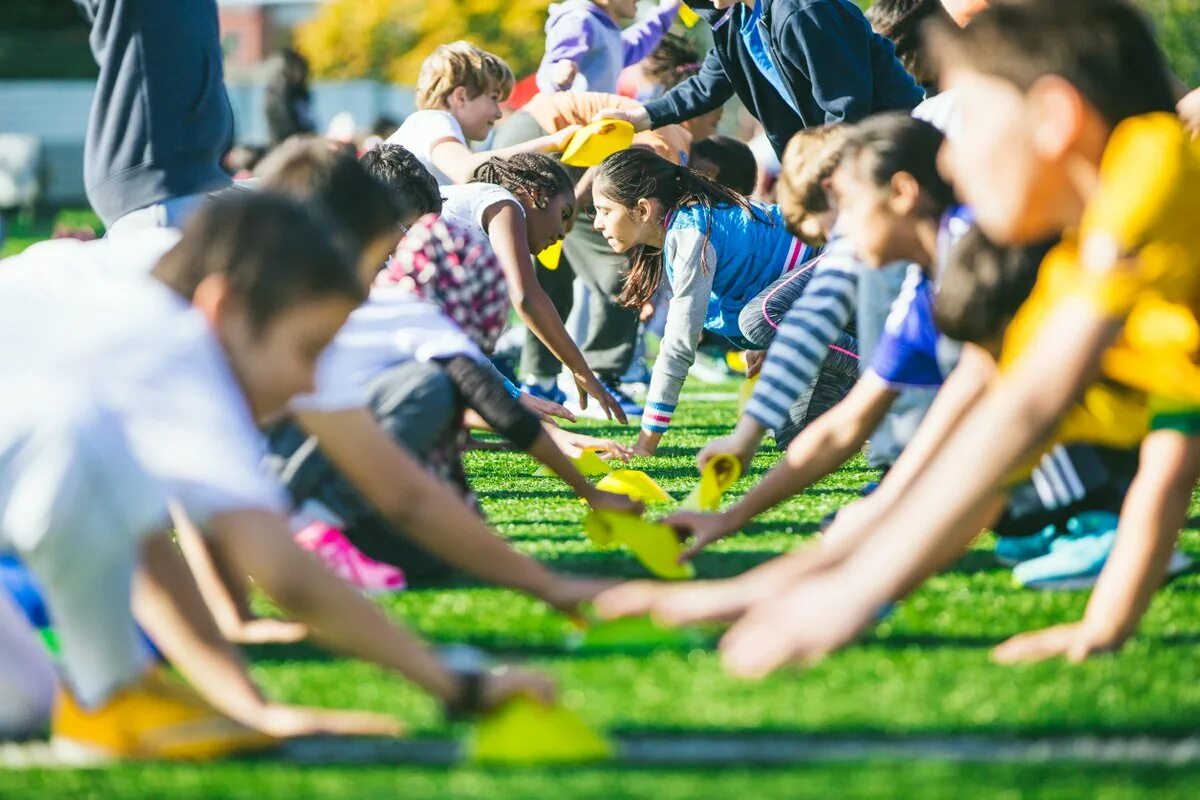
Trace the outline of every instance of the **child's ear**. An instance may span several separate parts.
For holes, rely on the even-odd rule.
[[[649,223],[653,218],[655,209],[652,203],[646,197],[638,200],[635,210],[635,215],[638,221],[642,223]]]
[[[456,110],[462,108],[467,101],[467,91],[465,86],[460,85],[455,87],[447,96],[447,104],[451,110]]]
[[[210,274],[203,278],[196,287],[192,299],[192,305],[204,318],[211,327],[216,328],[217,324],[227,307],[229,299],[229,283],[224,275],[216,274]]]
[[[890,184],[890,194],[889,203],[896,214],[902,216],[907,215],[915,211],[920,201],[921,190],[920,185],[916,179],[911,173],[900,171],[893,175]]]

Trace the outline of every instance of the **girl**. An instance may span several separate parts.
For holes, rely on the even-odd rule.
[[[627,416],[586,362],[565,328],[551,300],[537,281],[532,255],[562,240],[569,229],[575,212],[575,196],[572,181],[556,160],[542,154],[522,154],[503,159],[492,158],[476,169],[472,181],[467,185],[442,187],[444,217],[490,239],[507,282],[509,296],[519,315],[528,327],[572,373],[579,393],[581,407],[586,408],[588,395],[595,399],[608,416],[626,424]]]
[[[745,336],[737,319],[743,308],[775,279],[802,263],[806,247],[786,230],[778,207],[756,204],[706,178],[643,149],[632,149],[612,155],[600,165],[593,188],[596,216],[595,225],[616,253],[631,253],[631,265],[620,300],[635,308],[648,302],[665,277],[673,291],[659,357],[655,363],[640,434],[634,453],[652,456],[668,426],[702,332],[706,329],[725,337],[742,349],[761,349]]]

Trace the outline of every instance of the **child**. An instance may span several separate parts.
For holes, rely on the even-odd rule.
[[[800,265],[805,248],[786,231],[778,207],[757,205],[682,166],[675,165],[645,150],[635,148],[612,155],[600,165],[593,189],[597,227],[616,253],[630,253],[631,265],[620,301],[632,307],[642,307],[666,277],[672,291],[665,334],[654,368],[641,433],[633,451],[652,456],[669,424],[703,329],[723,336],[738,346],[753,349],[739,325],[738,316],[748,301],[776,278]]]
[[[619,75],[623,68],[640,62],[653,51],[678,14],[680,0],[660,0],[657,12],[644,21],[622,30],[617,23],[635,18],[637,8],[636,0],[568,0],[550,7],[546,28],[545,53],[537,73],[537,85],[540,92],[553,92],[566,90],[616,93]]]
[[[323,634],[331,644],[401,671],[444,697],[466,696],[449,670],[289,542],[279,490],[257,470],[261,443],[253,423],[278,413],[291,395],[311,385],[314,359],[362,296],[362,290],[342,253],[329,242],[321,219],[280,198],[246,193],[211,203],[198,212],[177,244],[161,257],[161,231],[87,244],[65,241],[35,246],[5,266],[5,363],[19,382],[5,398],[3,443],[13,475],[5,481],[3,544],[16,550],[41,582],[60,638],[68,681],[52,723],[56,738],[92,754],[113,757],[207,757],[265,743],[228,719],[274,735],[339,731],[388,732],[396,727],[375,715],[287,708],[265,701],[207,616],[164,528],[168,497],[209,531],[211,545],[234,575],[251,575],[265,592]],[[130,618],[130,605],[157,646],[219,711],[148,669],[148,659]],[[23,633],[6,627],[0,654],[8,676],[14,659],[36,651],[8,644]],[[112,266],[150,258],[156,282]],[[142,564],[136,591],[129,594],[139,548]],[[194,311],[161,284],[193,302]],[[71,336],[45,336],[56,329]]]
[[[592,370],[567,332],[551,300],[537,281],[532,255],[562,240],[571,225],[575,210],[574,188],[570,178],[559,163],[545,155],[525,153],[505,159],[491,158],[476,170],[471,183],[461,186],[443,187],[443,216],[490,240],[506,276],[509,295],[518,314],[533,333],[571,371],[578,389],[581,407],[586,408],[588,396],[595,399],[606,416],[626,424],[627,416],[622,407]]]
[[[604,110],[600,115],[627,120],[640,130],[676,123],[714,109],[736,94],[750,113],[761,123],[776,153],[781,156],[788,141],[799,130],[826,124],[856,121],[881,111],[913,109],[922,98],[922,92],[897,59],[891,42],[872,31],[861,10],[849,0],[717,0],[695,6],[696,13],[712,26],[714,42],[699,73],[642,108],[630,111]]]
[[[715,135],[697,141],[693,144],[689,166],[692,170],[744,196],[748,197],[754,193],[757,181],[757,163],[753,153],[748,145],[732,137],[721,135]]]
[[[1200,467],[1200,442],[1194,423],[1200,388],[1193,343],[1171,338],[1172,331],[1195,328],[1200,301],[1194,224],[1200,155],[1173,112],[1174,94],[1164,60],[1142,15],[1122,0],[996,4],[961,31],[942,30],[935,42],[946,86],[961,90],[961,130],[945,158],[956,185],[975,210],[979,224],[994,240],[1022,242],[1076,228],[1043,264],[1034,293],[1008,329],[1001,365],[1002,379],[992,383],[899,500],[871,524],[870,547],[860,547],[845,562],[798,581],[786,596],[751,611],[727,638],[727,663],[739,674],[760,675],[789,660],[806,661],[845,644],[876,615],[881,604],[902,596],[936,568],[948,562],[997,512],[1005,483],[1023,472],[1048,438],[1069,441],[1082,434],[1109,445],[1131,446],[1145,435],[1146,417],[1159,407],[1142,446],[1139,472],[1125,499],[1112,562],[1106,567],[1084,625],[1057,627],[997,652],[998,657],[1035,658],[1064,653],[1076,658],[1119,645],[1133,630],[1170,558]],[[1138,412],[1138,391],[1156,398]]]
[[[502,116],[499,104],[512,92],[513,78],[511,70],[503,60],[464,41],[439,46],[422,64],[416,88],[417,111],[408,117],[385,142],[402,146],[411,151],[442,186],[468,182],[476,167],[492,156],[502,157],[520,152],[560,152],[575,130],[565,131],[555,136],[543,136],[515,147],[484,153],[474,153],[466,142],[486,140],[493,126]]]

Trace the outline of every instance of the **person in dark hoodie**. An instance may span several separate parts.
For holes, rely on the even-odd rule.
[[[233,115],[225,89],[215,0],[74,0],[91,27],[89,45],[100,70],[86,134],[84,162],[85,187],[89,202],[109,230],[121,219],[124,226],[179,226],[205,193],[228,186],[232,179],[221,169],[221,158],[233,142]]]
[[[763,126],[776,153],[781,155],[791,136],[801,129],[832,123],[853,122],[885,110],[910,110],[922,100],[923,92],[897,59],[892,43],[872,30],[861,10],[849,0],[687,0],[687,4],[712,26],[714,42],[699,73],[638,110],[604,109],[597,117],[625,119],[641,130],[676,123],[713,110],[736,94]]]

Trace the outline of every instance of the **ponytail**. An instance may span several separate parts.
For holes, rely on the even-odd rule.
[[[683,166],[675,164],[646,149],[635,147],[611,155],[599,166],[593,189],[626,208],[635,208],[639,200],[650,199],[658,201],[664,209],[664,222],[683,206],[700,204],[710,211],[714,208],[736,206],[760,221],[766,220],[746,197]],[[639,307],[651,299],[661,282],[663,270],[661,249],[639,244],[630,251],[630,265],[618,303],[628,307]],[[705,246],[711,233],[705,232]]]

